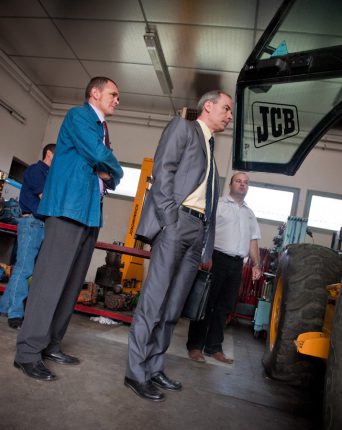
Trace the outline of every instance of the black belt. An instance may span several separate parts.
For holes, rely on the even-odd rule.
[[[186,212],[195,217],[198,218],[204,222],[205,220],[205,214],[185,206],[181,205],[180,208],[182,211]]]
[[[216,249],[214,249],[214,253],[218,253],[225,257],[226,258],[228,258],[235,261],[240,261],[244,259],[245,258],[238,255],[230,255]]]
[[[233,256],[231,255],[226,254],[227,258],[228,256],[229,258],[235,260],[233,261],[238,261],[243,260],[243,257],[242,257],[238,255]]]

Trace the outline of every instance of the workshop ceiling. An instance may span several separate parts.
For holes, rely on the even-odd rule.
[[[131,111],[161,114],[172,114],[184,106],[194,107],[199,96],[207,90],[219,88],[226,90],[234,96],[236,83],[239,72],[263,31],[280,5],[282,0],[84,0],[0,0],[0,48],[45,95],[51,102],[71,105],[83,103],[85,87],[90,78],[97,75],[105,75],[116,81],[120,90],[120,109]],[[144,41],[144,35],[148,26],[156,26],[173,87],[171,96],[163,94]]]

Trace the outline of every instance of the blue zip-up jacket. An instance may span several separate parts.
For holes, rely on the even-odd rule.
[[[101,171],[112,175],[111,181],[105,181],[108,188],[115,189],[123,175],[123,171],[111,149],[106,148],[103,143],[104,133],[102,124],[95,112],[86,101],[82,107],[73,107],[67,114],[60,129],[53,161],[46,182],[42,198],[38,210],[41,215],[69,218],[91,227],[102,227],[102,220],[99,181],[96,171]]]
[[[31,213],[37,218],[44,220],[45,219],[41,215],[37,214],[38,207],[40,202],[40,198],[39,196],[43,191],[45,183],[49,170],[49,166],[45,163],[40,160],[38,162],[29,166],[26,170],[24,174],[24,179],[20,193],[19,200],[20,207],[23,213]]]

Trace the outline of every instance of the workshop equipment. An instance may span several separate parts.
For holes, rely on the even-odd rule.
[[[96,304],[97,303],[98,289],[97,285],[93,282],[89,282],[84,284],[82,290],[81,290],[78,298],[77,303],[80,303],[88,305]]]
[[[7,178],[8,174],[5,172],[0,170],[0,197],[2,197],[2,193],[3,187]]]
[[[287,220],[286,227],[283,236],[283,248],[290,244],[297,243],[304,243],[305,239],[305,235],[307,234],[307,230],[308,219],[299,217],[289,216]]]
[[[258,299],[258,303],[255,311],[253,323],[254,323],[254,336],[258,337],[261,331],[267,331],[269,327],[270,313],[272,304],[275,274],[267,272],[264,272],[263,275],[264,280],[263,281],[260,298]]]
[[[271,260],[269,266],[270,272],[265,272],[262,279],[263,283],[262,288],[255,311],[254,320],[254,334],[257,338],[261,331],[268,331],[270,322],[270,315],[273,298],[275,273],[277,268],[277,258],[286,247],[295,243],[304,243],[306,234],[313,236],[308,226],[308,219],[299,217],[289,216],[287,222],[278,227],[278,234],[274,239],[275,248],[270,253]]]
[[[105,260],[106,264],[98,268],[96,273],[95,280],[95,284],[99,286],[100,290],[101,290],[99,295],[103,300],[104,304],[106,296],[110,291],[116,294],[122,293],[122,286],[121,282],[122,276],[120,269],[122,268],[121,258],[121,254],[111,251],[107,251]]]
[[[7,177],[7,173],[0,170],[0,213],[2,213],[4,209],[5,205],[5,200],[2,196],[3,188]]]
[[[321,332],[306,332],[299,335],[295,341],[296,346],[299,353],[328,360],[330,339],[333,323],[336,303],[341,289],[341,283],[327,285],[326,289],[328,294],[328,300],[325,313],[322,330]]]
[[[143,243],[135,239],[135,234],[140,217],[146,193],[151,185],[152,179],[152,174],[153,160],[149,158],[144,158],[141,168],[141,172],[138,184],[136,195],[134,199],[133,205],[128,226],[128,230],[125,239],[124,246],[138,249],[142,249],[144,245]],[[122,255],[121,259],[122,267],[121,271],[122,275],[122,292],[129,294],[138,294],[142,285],[144,270],[144,258],[127,255]]]
[[[241,283],[239,291],[238,299],[235,311],[229,318],[229,320],[236,318],[241,318],[253,320],[258,300],[261,296],[261,293],[264,280],[263,275],[259,280],[255,281],[252,280],[252,273],[253,261],[249,256],[243,267]],[[266,248],[260,248],[260,268],[262,272],[267,272],[269,269],[269,265],[271,260],[270,255],[270,251]]]
[[[107,251],[106,258],[106,264],[98,268],[96,273],[95,282],[100,288],[99,296],[103,301],[105,307],[118,310],[119,309],[123,310],[132,309],[136,304],[136,300],[132,297],[138,295],[142,285],[144,270],[144,258],[126,254],[117,253],[113,251]],[[150,187],[153,162],[151,158],[145,158],[142,163],[140,176],[132,208],[128,226],[128,229],[124,243],[114,242],[114,244],[121,245],[129,248],[142,249],[145,244],[135,239],[135,233],[140,217],[146,193]]]
[[[21,189],[21,184],[9,178],[7,173],[0,170],[0,222],[10,224],[17,224],[17,218],[21,215],[21,211],[18,199],[12,197],[6,200],[2,195],[4,191],[5,182],[6,183],[16,188]]]

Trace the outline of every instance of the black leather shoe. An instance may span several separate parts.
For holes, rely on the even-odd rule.
[[[22,325],[23,322],[23,318],[8,318],[8,324],[10,328],[16,329],[20,329]]]
[[[165,395],[162,393],[152,384],[151,380],[141,383],[132,379],[125,377],[124,382],[125,386],[129,387],[130,388],[139,396],[145,399],[158,402],[166,400],[165,399]]]
[[[154,375],[151,379],[152,383],[160,388],[161,388],[172,391],[178,391],[182,389],[182,385],[181,382],[177,381],[173,381],[166,376],[164,372],[158,372],[158,373]]]
[[[57,351],[59,352],[54,352],[48,353],[50,352],[44,352],[42,353],[42,357],[44,360],[47,359],[55,362],[61,364],[75,365],[80,364],[80,360],[74,356],[68,355],[62,352],[63,351]]]
[[[43,361],[39,360],[40,361],[27,363],[22,363],[15,361],[14,362],[14,367],[20,369],[28,376],[39,380],[50,381],[57,379],[57,376],[50,371],[50,369],[48,369]]]

